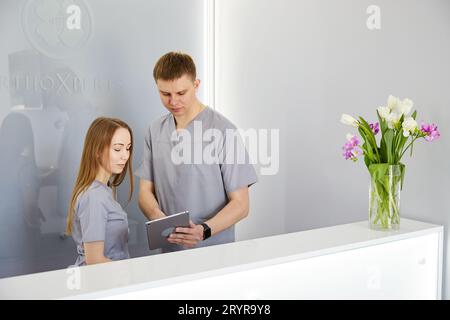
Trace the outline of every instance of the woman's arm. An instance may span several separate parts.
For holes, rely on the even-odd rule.
[[[94,242],[89,242],[82,244],[84,245],[85,259],[87,265],[102,263],[108,262],[112,261],[112,260],[105,257],[104,254],[104,241],[96,241]]]

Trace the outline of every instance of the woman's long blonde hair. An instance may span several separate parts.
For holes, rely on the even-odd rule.
[[[105,152],[109,150],[113,136],[117,129],[124,128],[129,131],[131,138],[130,156],[123,171],[119,174],[113,175],[108,184],[112,188],[114,196],[116,193],[116,189],[124,179],[128,170],[130,176],[129,180],[130,184],[128,201],[131,201],[133,190],[132,153],[133,147],[133,136],[131,128],[124,122],[121,119],[101,117],[93,121],[88,130],[85,139],[78,176],[73,190],[69,206],[66,229],[66,234],[70,235],[72,231],[73,220],[76,202],[79,195],[87,189],[94,181],[102,163],[107,158]]]

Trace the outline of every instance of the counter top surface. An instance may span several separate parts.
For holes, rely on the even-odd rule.
[[[358,222],[273,236],[178,252],[154,255],[72,269],[59,270],[8,278],[0,279],[0,299],[48,299],[71,298],[95,298],[117,293],[138,290],[210,276],[239,271],[323,255],[396,241],[443,231],[443,227],[436,225],[403,218],[400,230],[378,231],[369,228],[367,221]]]

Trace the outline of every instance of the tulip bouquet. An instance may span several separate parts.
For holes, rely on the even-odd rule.
[[[370,123],[361,117],[357,119],[344,113],[341,118],[342,123],[356,127],[363,141],[361,146],[357,135],[347,134],[347,141],[343,147],[343,155],[346,160],[357,161],[359,156],[364,156],[364,161],[369,171],[371,178],[369,197],[369,221],[372,228],[379,229],[394,229],[399,227],[400,219],[399,205],[401,189],[404,181],[405,165],[400,161],[409,148],[412,157],[414,141],[422,138],[430,142],[439,138],[440,134],[435,124],[421,123],[420,129],[416,120],[417,110],[410,115],[414,103],[409,99],[401,99],[390,95],[386,106],[380,106],[377,110],[378,122]],[[381,136],[378,146],[376,136],[381,130]]]

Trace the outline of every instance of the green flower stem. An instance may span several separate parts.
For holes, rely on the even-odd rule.
[[[399,218],[398,220],[399,215],[397,205],[394,200],[392,193],[390,193],[389,196],[390,203],[393,210],[393,214],[391,218],[392,223],[398,223]]]
[[[399,184],[401,181],[401,176],[396,175],[394,176],[386,175],[378,176],[371,176],[372,181],[371,182],[372,188],[370,196],[370,204],[369,215],[370,223],[374,226],[378,226],[382,229],[390,229],[394,226],[399,224],[399,209],[398,204],[395,199],[398,195]]]
[[[408,148],[420,137],[418,136],[414,137],[413,139],[407,146],[403,151],[400,156],[399,160],[399,162],[402,157],[403,157],[404,153],[408,150]]]

